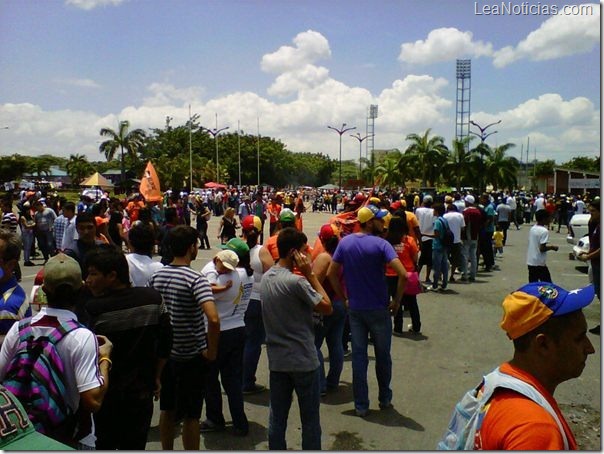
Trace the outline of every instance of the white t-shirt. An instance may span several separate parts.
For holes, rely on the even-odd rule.
[[[451,211],[446,212],[443,217],[447,220],[450,229],[453,233],[454,237],[454,243],[461,243],[461,229],[465,227],[465,220],[462,213]]]
[[[66,392],[65,402],[74,412],[78,409],[80,401],[80,393],[102,386],[104,382],[98,367],[98,347],[96,337],[88,328],[78,328],[65,336],[57,345],[57,349],[65,367]],[[19,341],[18,323],[14,323],[8,332],[0,350],[0,382],[4,379],[7,369],[12,359],[16,354]],[[44,316],[55,317],[60,321],[77,320],[76,315],[72,311],[43,307],[32,319],[33,324]],[[31,326],[35,338],[50,334],[55,328],[43,326]]]
[[[517,206],[517,204],[515,198],[512,196],[508,196],[505,202],[508,206],[509,205],[512,210],[516,210]]]
[[[581,200],[577,200],[575,206],[576,214],[581,214],[585,213],[585,203]]]
[[[220,319],[220,330],[224,331],[240,327],[245,326],[244,317],[246,307],[240,306],[244,292],[240,276],[237,270],[229,272],[225,274],[219,274],[212,259],[203,268],[201,272],[208,280],[211,285],[225,286],[228,281],[232,281],[232,286],[227,290],[217,293],[213,293],[215,303]],[[248,295],[251,295],[251,287]],[[249,296],[247,302],[249,304]]]
[[[534,204],[536,211],[538,210],[545,209],[545,200],[543,197],[539,197],[535,200]]]
[[[512,208],[509,205],[502,203],[497,206],[496,211],[498,215],[498,222],[509,222],[510,220],[510,213],[512,212]]]
[[[258,244],[251,249],[250,250],[250,265],[254,271],[253,278],[254,281],[251,295],[251,299],[260,300],[260,296],[261,282],[263,274],[263,266],[259,256],[260,250],[263,246]]]
[[[540,245],[548,243],[549,237],[549,231],[546,227],[536,224],[531,227],[529,233],[527,255],[527,265],[532,266],[546,266],[546,252],[540,252]]]
[[[438,218],[433,215],[434,211],[432,207],[420,207],[416,209],[415,214],[418,220],[421,233],[432,234],[434,233],[434,227],[433,229],[434,221]],[[430,240],[433,238],[422,235],[422,241]]]
[[[137,287],[146,287],[151,276],[159,269],[163,268],[163,264],[160,262],[154,261],[151,257],[135,253],[131,253],[126,255],[129,267],[129,273],[132,286]]]

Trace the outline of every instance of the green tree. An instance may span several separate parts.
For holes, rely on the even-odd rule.
[[[564,163],[560,165],[560,167],[577,170],[582,170],[588,172],[593,172],[600,173],[600,157],[591,158],[584,156],[576,156],[569,161]]]
[[[417,171],[420,175],[424,186],[428,183],[432,186],[435,186],[436,182],[441,175],[442,165],[445,161],[448,154],[448,149],[444,143],[443,137],[439,136],[430,136],[431,129],[427,129],[424,135],[410,134],[406,136],[406,140],[413,142],[405,149],[405,155],[409,156],[405,159],[415,161]]]
[[[120,184],[125,185],[125,171],[124,152],[126,152],[130,159],[134,162],[140,149],[144,146],[146,135],[142,129],[137,129],[129,131],[129,121],[120,121],[117,132],[109,128],[102,128],[99,134],[103,137],[108,137],[108,140],[103,141],[99,147],[99,151],[104,154],[107,161],[112,161],[118,149],[120,150],[121,180]]]
[[[69,160],[66,165],[66,170],[71,179],[72,185],[79,185],[86,176],[93,174],[94,168],[84,155],[76,154],[71,154]]]
[[[28,161],[27,157],[16,154],[9,156],[0,157],[0,181],[6,182],[15,181],[20,181],[24,173],[28,173]]]
[[[388,154],[375,169],[376,179],[376,183],[381,187],[391,188],[400,186],[403,182],[399,164],[402,156],[399,151],[388,153]]]
[[[534,168],[534,173],[536,177],[544,177],[552,175],[554,171],[556,165],[554,160],[548,160],[544,161],[535,163]]]
[[[506,151],[516,145],[511,143],[507,143],[493,148],[489,147],[485,162],[485,172],[487,181],[493,185],[494,190],[501,188],[507,188],[511,189],[517,187],[517,175],[519,167],[519,163],[517,159],[513,157],[506,156]]]
[[[475,161],[473,152],[468,150],[468,145],[471,140],[471,137],[467,137],[462,140],[453,139],[452,148],[447,156],[447,160],[444,164],[443,169],[443,175],[449,175],[447,183],[454,183],[458,191],[459,191],[466,181],[471,181],[468,177],[470,176],[471,170]]]

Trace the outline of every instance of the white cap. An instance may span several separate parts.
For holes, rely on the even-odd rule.
[[[466,203],[473,204],[475,203],[475,199],[474,196],[470,195],[466,195],[464,199]]]

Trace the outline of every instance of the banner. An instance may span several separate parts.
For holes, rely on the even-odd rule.
[[[144,197],[147,202],[162,202],[162,197],[159,179],[155,170],[150,160],[147,165],[141,180],[139,191]]]

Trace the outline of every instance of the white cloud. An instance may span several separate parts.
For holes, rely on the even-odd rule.
[[[81,9],[86,10],[91,10],[98,7],[113,6],[117,6],[127,0],[65,0],[65,4],[71,6]]]
[[[438,62],[451,61],[463,57],[471,57],[475,58],[492,55],[493,51],[491,43],[480,41],[474,41],[472,32],[468,31],[463,32],[455,28],[440,28],[431,31],[425,40],[418,40],[413,43],[403,43],[401,46],[401,51],[398,58],[401,62],[413,64],[429,64]]]
[[[92,88],[96,89],[102,87],[98,83],[91,79],[84,78],[82,79],[73,78],[71,79],[63,79],[56,81],[60,84],[70,86],[84,88]]]
[[[313,88],[323,83],[328,79],[329,73],[328,68],[320,67],[308,64],[295,71],[289,71],[279,75],[273,84],[268,88],[268,93],[273,96],[287,96],[303,90]]]
[[[179,102],[187,104],[200,101],[204,90],[202,87],[195,87],[178,88],[171,84],[167,83],[152,83],[147,88],[151,95],[151,96],[145,98],[142,105],[151,107],[156,106],[164,106]]]
[[[308,64],[312,64],[318,60],[330,58],[331,53],[327,39],[320,33],[309,29],[308,31],[300,33],[293,39],[294,47],[290,46],[283,46],[274,52],[263,56],[261,62],[261,69],[266,72],[279,73],[290,71],[296,71],[300,68]]]
[[[495,52],[493,62],[496,67],[501,68],[521,59],[526,59],[537,61],[556,59],[571,55],[589,52],[600,42],[600,9],[598,4],[591,4],[592,8],[582,10],[586,13],[582,15],[565,14],[563,9],[558,14],[544,21],[538,29],[533,31],[515,47],[507,46]]]

